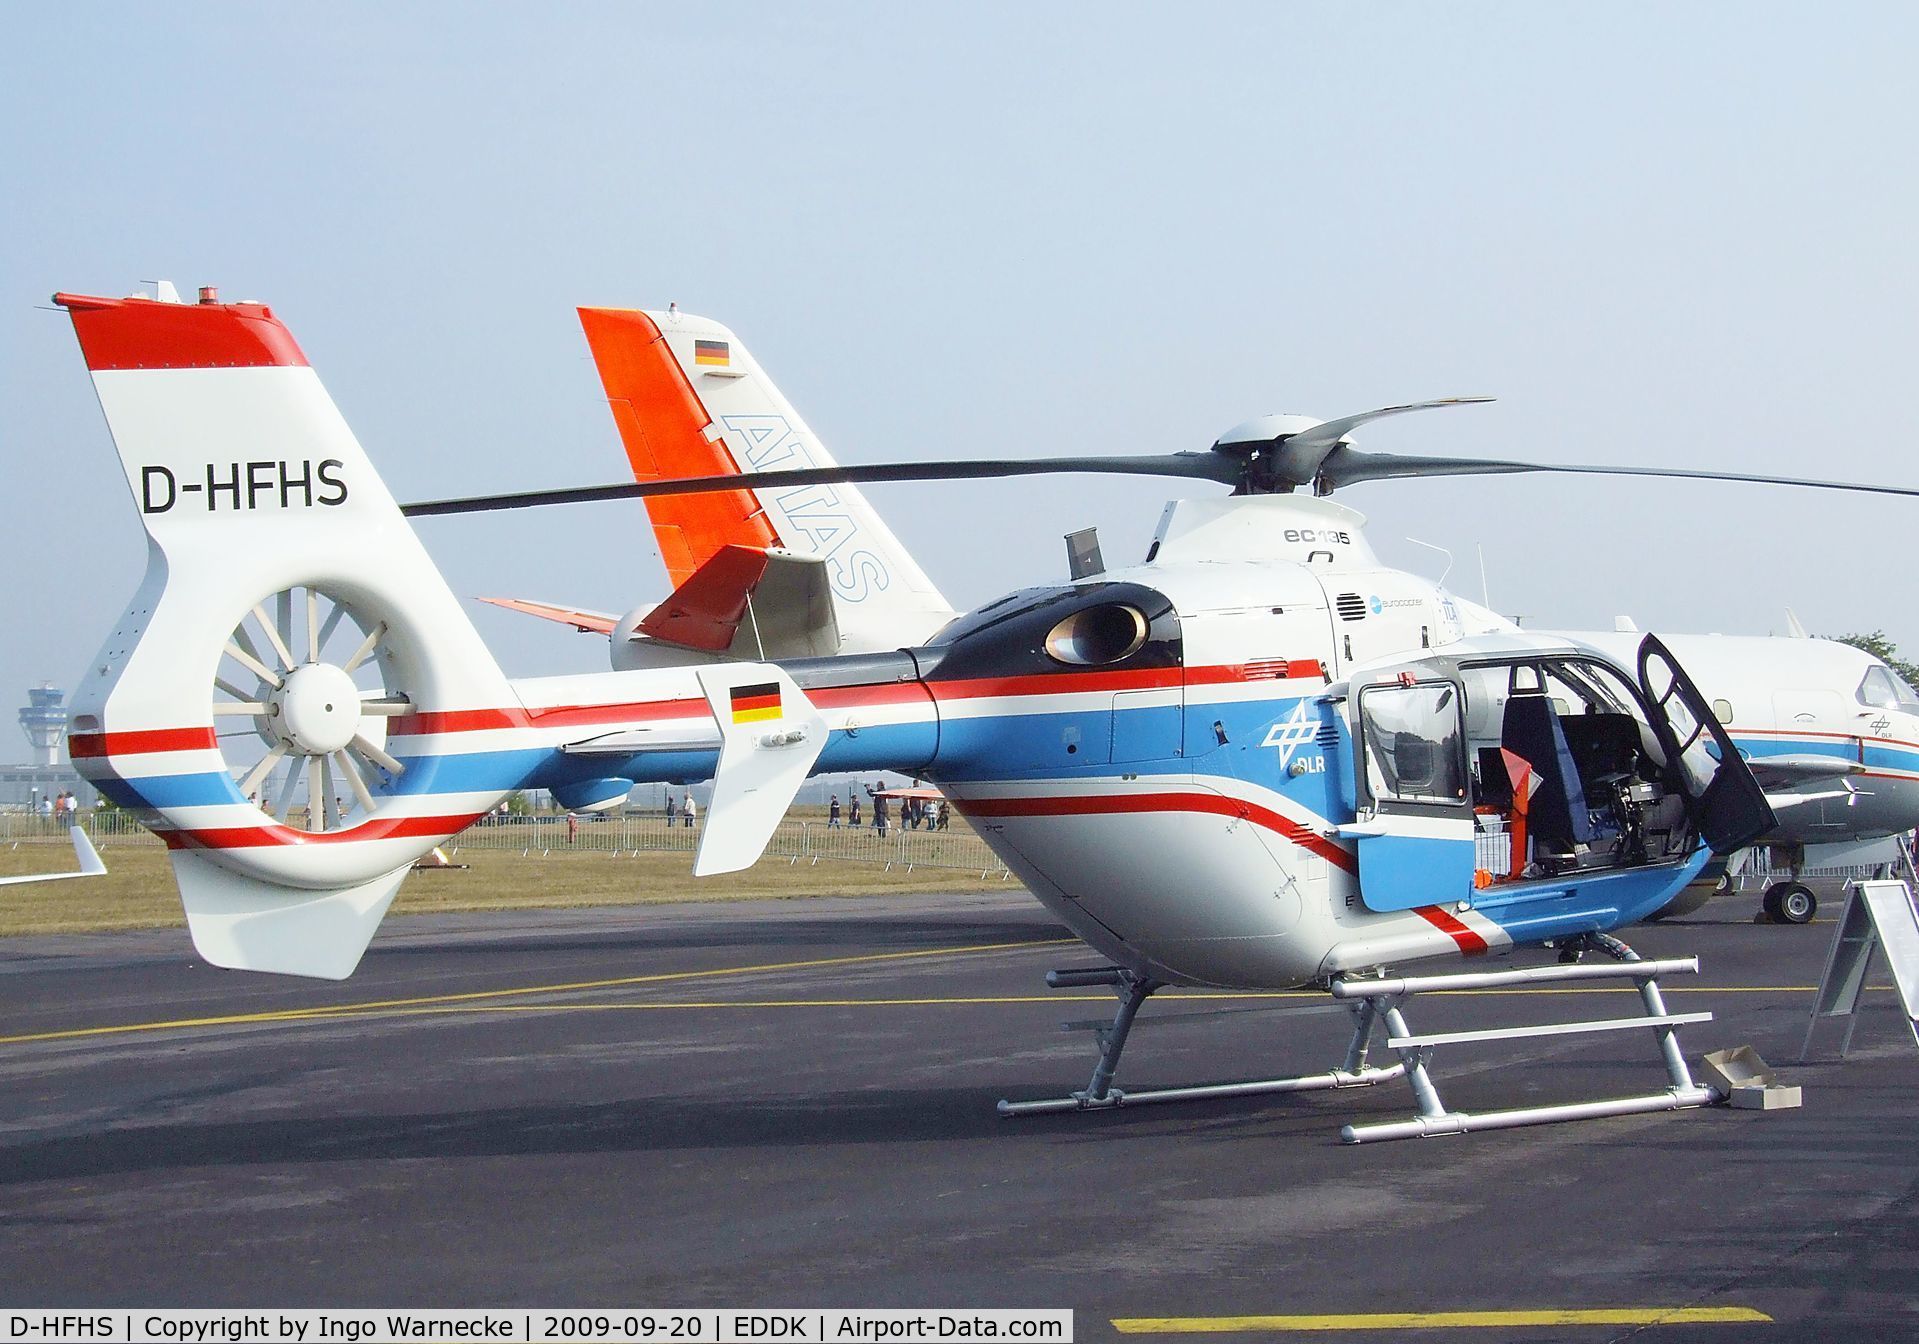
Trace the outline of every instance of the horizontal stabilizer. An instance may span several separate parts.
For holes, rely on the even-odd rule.
[[[405,876],[406,867],[353,887],[305,891],[251,879],[186,850],[170,854],[195,948],[206,961],[219,967],[338,980],[351,976]]]
[[[572,626],[583,633],[611,634],[620,618],[611,614],[521,599],[481,597],[479,601],[511,610]]]
[[[826,744],[827,728],[824,720],[787,672],[772,664],[731,663],[699,668],[696,674],[721,732],[722,745],[706,824],[693,870],[696,877],[738,871],[756,862]]]
[[[635,628],[638,635],[696,650],[754,660],[830,656],[839,652],[841,640],[826,565],[820,558],[736,545],[723,546]]]
[[[559,749],[563,755],[590,757],[599,756],[624,758],[649,752],[670,752],[711,751],[720,745],[721,737],[712,724],[703,724],[691,729],[677,725],[662,727],[644,727],[604,733],[578,742],[563,744]]]
[[[76,824],[69,829],[80,867],[77,871],[42,874],[30,874],[0,878],[0,886],[104,875],[107,869],[82,827]]]

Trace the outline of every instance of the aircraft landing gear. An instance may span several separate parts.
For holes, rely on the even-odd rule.
[[[1290,1078],[1258,1080],[1126,1092],[1111,1085],[1140,1006],[1163,985],[1116,966],[1055,970],[1045,977],[1050,988],[1112,985],[1121,1000],[1112,1022],[1068,1023],[1067,1028],[1089,1027],[1097,1032],[1101,1053],[1087,1088],[1063,1098],[1028,1101],[1000,1100],[997,1112],[1006,1117],[1114,1108],[1144,1104],[1367,1086],[1405,1076],[1404,1063],[1382,1068],[1367,1064],[1366,1055],[1382,1011],[1373,1001],[1282,1010],[1297,1013],[1348,1011],[1354,1020],[1354,1034],[1341,1067],[1322,1074]],[[1185,1015],[1196,1018],[1218,1018],[1216,1011]]]
[[[1762,899],[1762,911],[1769,923],[1806,924],[1812,920],[1817,909],[1817,898],[1811,889],[1799,881],[1776,883],[1766,889]]]

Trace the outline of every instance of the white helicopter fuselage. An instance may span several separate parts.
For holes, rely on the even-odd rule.
[[[1475,860],[1479,787],[1465,748],[1499,748],[1509,669],[1580,653],[1558,638],[1526,634],[1416,576],[1380,566],[1363,539],[1361,516],[1326,499],[1266,495],[1170,504],[1147,562],[1056,589],[1017,594],[962,618],[917,655],[940,716],[940,750],[924,768],[1051,911],[1114,962],[1154,981],[1256,987],[1303,984],[1347,970],[1443,956],[1474,955],[1528,941],[1612,927],[1656,908],[1706,861],[1703,852],[1677,846],[1626,871],[1604,865],[1492,877]],[[1454,785],[1393,817],[1366,786],[1361,707],[1369,690],[1449,683],[1462,687]],[[1162,599],[1152,631],[1177,629],[1178,649],[1153,665],[1097,655],[1123,645],[1072,624],[1075,594],[1141,610]],[[992,638],[996,621],[1026,623],[968,661],[969,646]]]

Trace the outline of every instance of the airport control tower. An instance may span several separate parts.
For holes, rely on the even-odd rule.
[[[29,764],[39,767],[57,767],[70,716],[63,704],[64,692],[47,682],[40,686],[29,689],[30,705],[19,710],[19,722],[32,748],[33,754]]]
[[[31,748],[30,759],[21,765],[0,765],[0,808],[43,812],[48,802],[62,792],[72,792],[78,796],[84,809],[96,806],[97,798],[92,786],[81,778],[64,757],[70,713],[63,703],[65,693],[48,682],[28,690],[30,704],[18,710],[18,720]]]

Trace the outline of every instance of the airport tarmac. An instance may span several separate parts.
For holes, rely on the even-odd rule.
[[[1048,992],[1043,972],[1092,959],[1021,892],[685,905],[390,920],[354,979],[337,986],[217,971],[193,959],[182,930],[0,941],[0,1304],[23,1305],[1031,1306],[1076,1308],[1078,1339],[1365,1326],[1360,1313],[1453,1313],[1454,1329],[1356,1328],[1341,1338],[1579,1339],[1913,1339],[1919,1326],[1919,1056],[1884,991],[1870,995],[1850,1062],[1836,1062],[1837,1028],[1826,1027],[1824,1061],[1786,1070],[1806,1091],[1802,1110],[1765,1114],[1721,1109],[1358,1147],[1338,1143],[1341,1123],[1411,1114],[1406,1086],[1010,1120],[995,1115],[998,1098],[1056,1095],[1085,1084],[1094,1043],[1058,1024],[1111,1011],[1105,991]],[[1748,1042],[1776,1064],[1795,1058],[1833,927],[1754,926],[1750,901],[1725,899],[1687,920],[1630,931],[1645,955],[1702,957],[1703,975],[1667,982],[1670,1009],[1719,1015],[1683,1033],[1688,1055]],[[1321,1070],[1337,1061],[1343,1018],[1276,1016],[1274,999],[1180,1000],[1169,992],[1147,1008],[1119,1078],[1138,1087]],[[1438,1065],[1448,1103],[1466,1111],[1664,1086],[1647,1032],[1442,1049]],[[1415,1029],[1635,1012],[1631,990],[1421,1001]],[[1505,1311],[1616,1314],[1514,1326]],[[1235,1015],[1152,1026],[1151,1019],[1218,1008]],[[1696,1324],[1635,1324],[1683,1307]]]

